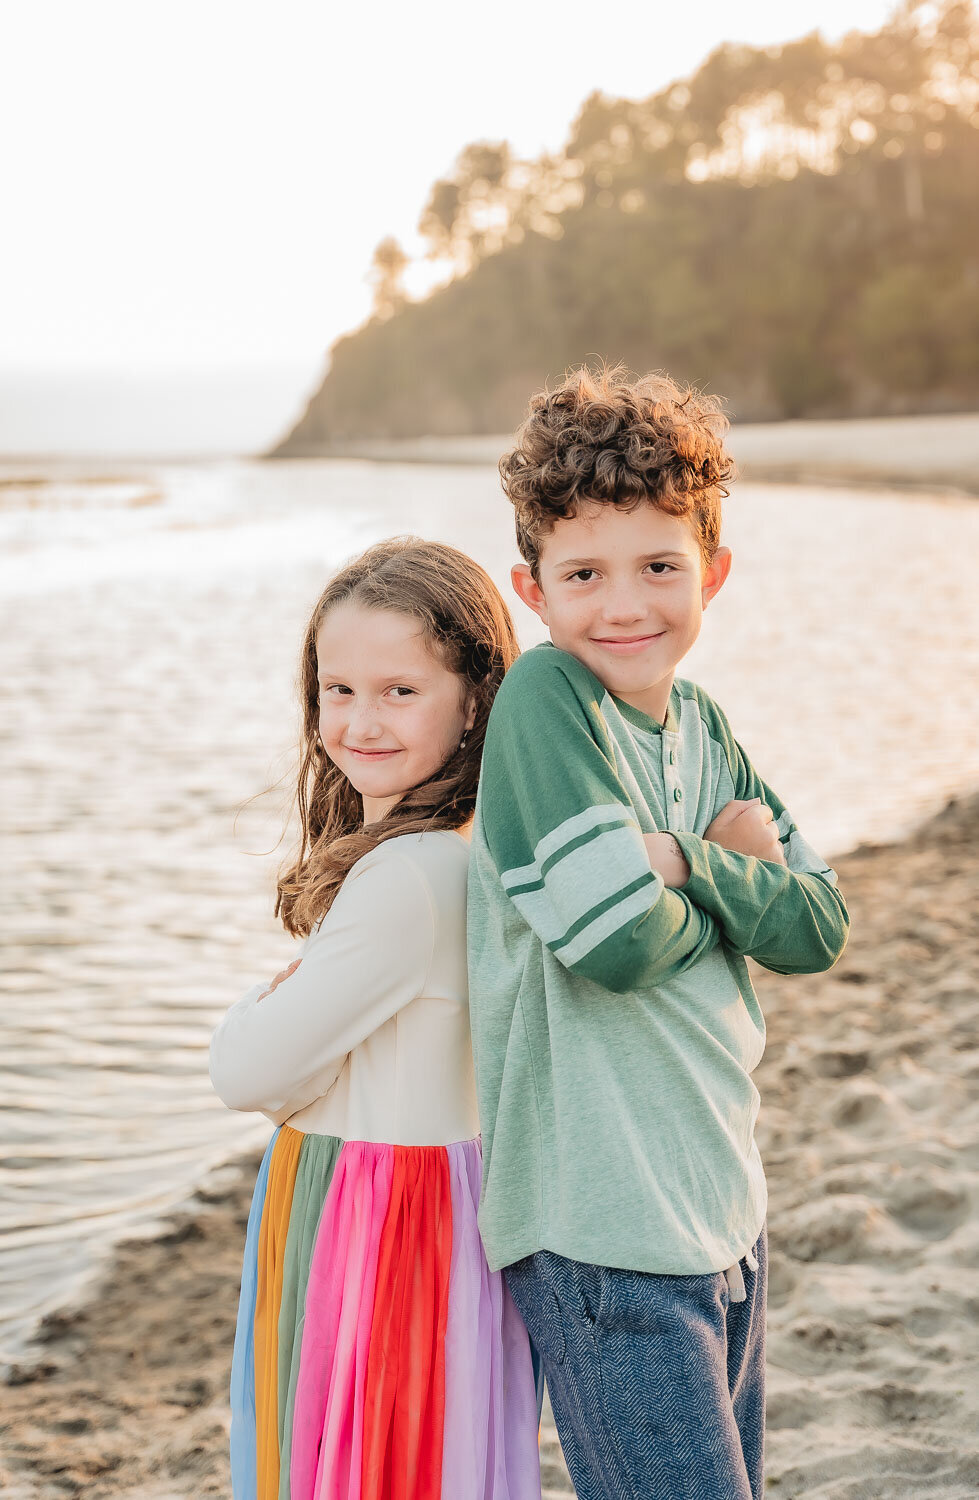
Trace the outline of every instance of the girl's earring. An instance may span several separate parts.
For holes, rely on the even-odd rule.
[[[464,735],[460,742],[459,749],[464,750],[466,746],[467,742],[467,735]]]

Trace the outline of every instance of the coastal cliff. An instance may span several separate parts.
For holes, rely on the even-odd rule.
[[[643,100],[588,98],[558,156],[519,162],[504,142],[467,145],[447,178],[434,184],[419,227],[448,281],[419,302],[408,300],[402,284],[407,258],[393,240],[382,241],[374,257],[375,316],[334,345],[323,382],[275,456],[315,456],[351,441],[504,432],[520,421],[530,393],[572,365],[600,356],[638,370],[659,369],[722,394],[737,421],[961,411],[979,408],[979,204],[972,186],[979,176],[979,27],[972,7],[946,1],[930,19],[903,8],[874,36],[854,32],[831,44],[815,33],[780,48],[719,47],[694,74]]]

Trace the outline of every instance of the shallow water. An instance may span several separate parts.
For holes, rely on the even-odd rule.
[[[267,1122],[227,1113],[209,1090],[205,1054],[212,1025],[241,990],[287,963],[292,947],[270,916],[283,795],[237,807],[290,768],[296,725],[292,688],[303,621],[331,568],[373,539],[403,530],[447,539],[479,556],[503,587],[512,557],[511,520],[492,469],[312,462],[199,466],[0,469],[0,859],[3,916],[0,1033],[0,1356],[15,1354],[40,1313],[66,1300],[118,1236],[144,1231],[219,1160],[267,1137]],[[832,855],[865,840],[898,836],[958,792],[979,785],[975,685],[979,616],[964,559],[979,547],[979,503],[795,487],[738,487],[728,504],[727,536],[736,566],[685,669],[719,697],[758,768],[788,802],[811,842]],[[525,646],[541,634],[523,609],[518,621]]]

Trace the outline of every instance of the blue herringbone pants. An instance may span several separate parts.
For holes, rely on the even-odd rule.
[[[767,1243],[764,1229],[754,1249],[758,1270],[741,1260],[747,1300],[732,1303],[725,1274],[655,1275],[579,1263],[544,1250],[506,1268],[506,1281],[540,1355],[560,1440],[579,1500],[761,1500],[763,1485],[765,1323]]]

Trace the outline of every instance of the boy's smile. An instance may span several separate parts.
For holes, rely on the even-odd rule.
[[[519,595],[547,624],[553,645],[581,659],[611,693],[660,722],[665,720],[675,669],[698,637],[704,608],[726,579],[732,558],[728,549],[720,547],[708,566],[689,520],[669,515],[646,501],[631,509],[585,500],[575,516],[558,520],[540,544],[539,584],[525,564],[513,569],[513,583]]]
[[[595,643],[618,655],[628,655],[640,652],[654,640],[661,638],[663,632],[629,637],[593,637]]]

